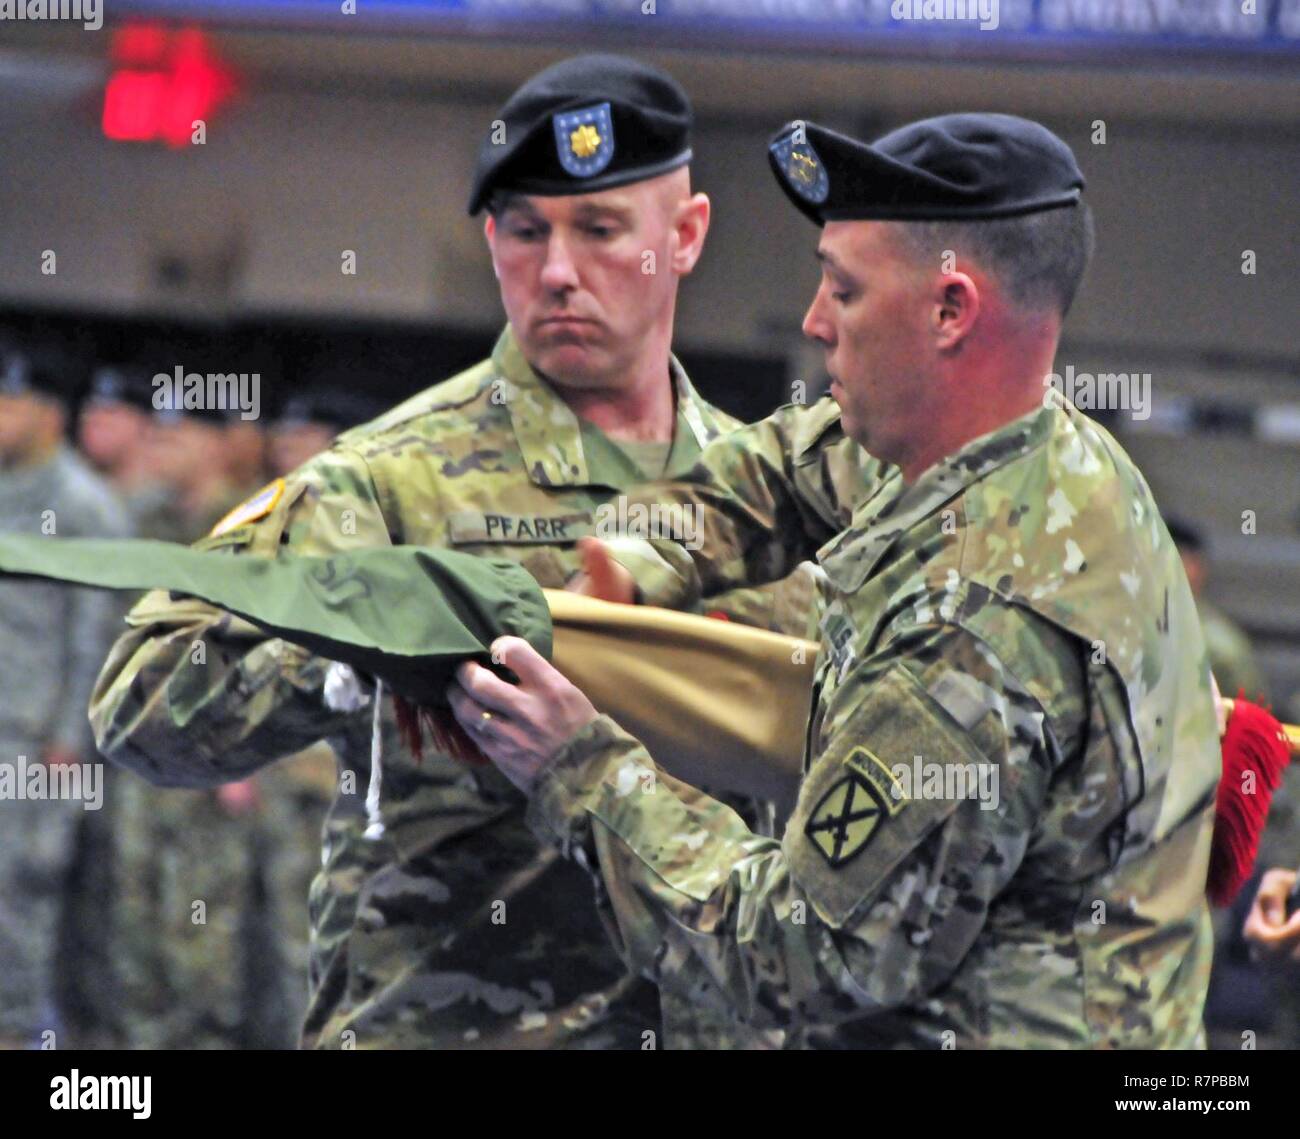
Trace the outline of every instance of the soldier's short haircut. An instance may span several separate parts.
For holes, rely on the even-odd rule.
[[[1044,210],[1015,217],[973,221],[935,221],[899,223],[896,228],[905,248],[918,257],[938,263],[947,250],[969,258],[994,277],[1016,306],[1035,312],[1052,306],[1063,319],[1070,308],[1093,251],[1095,238],[1092,214],[1086,202],[1076,206]]]

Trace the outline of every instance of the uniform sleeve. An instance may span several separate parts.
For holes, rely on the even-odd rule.
[[[147,594],[126,617],[131,628],[113,647],[96,683],[90,717],[101,752],[159,785],[205,787],[236,779],[343,729],[355,714],[332,712],[323,703],[324,678],[329,662],[285,641],[271,638],[248,622],[194,599],[174,599],[162,590]],[[239,556],[274,556],[282,548],[304,555],[324,555],[351,548],[392,544],[379,495],[366,462],[353,450],[339,447],[322,454],[288,478],[270,513],[195,544]]]
[[[883,481],[889,469],[842,435],[837,407],[828,399],[811,407],[788,405],[766,419],[714,439],[682,481],[647,484],[628,495],[629,518],[638,504],[675,518],[680,507],[685,520],[680,541],[629,536],[611,541],[616,557],[634,574],[644,603],[691,610],[702,600],[730,590],[779,581],[846,526],[855,502]]]
[[[989,906],[1021,864],[1060,747],[1040,705],[981,640],[961,628],[939,625],[914,629],[855,668],[826,707],[821,736],[827,743],[803,781],[797,805],[781,842],[752,834],[728,808],[661,772],[641,746],[604,716],[578,734],[542,776],[528,814],[536,833],[597,872],[611,934],[630,967],[697,1001],[726,1001],[744,1020],[763,1027],[830,1024],[918,1002],[950,978],[984,926]]]
[[[63,690],[58,703],[59,713],[51,738],[56,745],[89,758],[93,751],[92,735],[86,713],[97,675],[114,634],[114,621],[121,614],[118,599],[112,592],[68,586],[62,673]],[[73,526],[65,532],[71,537],[121,538],[129,536],[130,527],[126,512],[105,488],[102,496],[96,495],[81,504]]]

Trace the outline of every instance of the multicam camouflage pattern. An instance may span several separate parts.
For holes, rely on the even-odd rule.
[[[216,791],[154,787],[127,771],[110,771],[103,818],[108,833],[102,892],[85,892],[79,904],[90,912],[109,957],[112,980],[99,999],[117,1047],[161,1049],[283,1048],[294,1045],[301,1019],[307,965],[294,969],[299,950],[292,919],[307,911],[303,884],[296,912],[270,886],[304,861],[298,833],[275,813],[280,804],[274,797],[236,813],[221,805]],[[149,485],[127,498],[137,536],[185,543],[208,529],[241,500],[233,487],[215,482],[200,508],[186,510],[167,487]],[[306,857],[318,866],[319,841]]]
[[[110,757],[158,782],[202,787],[237,778],[326,737],[340,757],[340,784],[324,835],[324,870],[312,886],[313,990],[303,1042],[320,1047],[662,1047],[657,991],[626,973],[601,926],[587,875],[538,843],[523,823],[525,799],[490,766],[472,768],[428,751],[419,764],[400,742],[390,708],[382,718],[384,837],[363,838],[371,737],[370,712],[333,712],[321,703],[327,663],[200,603],[153,593],[136,607],[101,676],[91,710],[98,740]],[[349,432],[292,476],[269,512],[200,543],[239,554],[326,554],[366,545],[413,544],[441,546],[516,560],[546,586],[560,586],[579,568],[574,541],[592,530],[598,504],[639,481],[634,464],[604,435],[578,418],[528,366],[508,329],[489,360],[407,401],[372,423]],[[701,401],[674,360],[678,418],[668,469],[676,478],[695,462],[707,441],[735,424]],[[738,596],[734,615],[770,625],[787,611],[779,589]]]
[[[292,1026],[285,1023],[288,994],[282,991],[287,965],[271,940],[262,897],[261,876],[269,845],[266,820],[254,811],[234,816],[221,805],[215,792],[151,787],[132,775],[115,782],[114,898],[110,939],[117,982],[114,997],[122,1046],[151,1049],[213,1049],[284,1047],[293,1043]]]
[[[81,1007],[88,997],[81,975],[70,977],[66,969],[90,964],[99,976],[103,965],[96,942],[100,930],[83,921],[78,898],[67,893],[71,873],[80,870],[76,853],[82,836],[102,834],[104,810],[87,810],[75,799],[26,799],[9,794],[0,799],[0,1046],[83,1045],[93,1040],[82,1031]],[[13,770],[22,756],[35,767],[52,745],[79,755],[85,764],[98,763],[83,712],[103,650],[112,639],[113,601],[106,593],[55,584],[7,581],[0,583],[0,763]],[[127,533],[127,516],[109,487],[63,444],[38,465],[0,470],[0,532],[71,537],[116,537]],[[97,784],[107,796],[106,780]]]
[[[324,741],[260,771],[255,779],[262,805],[263,827],[270,835],[263,867],[269,935],[284,966],[283,1019],[291,1027],[290,1046],[296,1041],[306,1013],[310,989],[311,927],[308,902],[312,884],[321,867],[322,830],[338,785],[338,761],[332,749]]]
[[[1263,869],[1274,866],[1293,867],[1300,859],[1300,769],[1294,763],[1284,771],[1282,783],[1274,793],[1260,842],[1255,874],[1232,906],[1212,912],[1215,930],[1214,959],[1205,1016],[1209,1046],[1213,1049],[1241,1049],[1246,1041],[1259,1050],[1300,1048],[1300,990],[1294,974],[1260,967],[1242,933]],[[1212,670],[1221,692],[1231,697],[1243,692],[1248,699],[1267,704],[1268,694],[1265,680],[1246,633],[1225,613],[1201,595],[1196,601]]]
[[[788,409],[709,448],[690,485],[645,491],[656,500],[707,501],[715,514],[708,541],[689,567],[669,545],[641,551],[642,589],[682,595],[778,573],[834,528],[846,462],[859,477],[850,525],[817,553],[832,585],[798,803],[780,842],[755,835],[726,807],[660,773],[654,797],[626,769],[653,762],[642,747],[604,716],[576,736],[543,775],[528,816],[536,831],[595,868],[628,964],[695,1000],[725,1001],[752,1024],[786,1027],[789,1044],[915,1047],[1200,1047],[1211,928],[1204,892],[1220,760],[1204,644],[1183,569],[1143,479],[1112,438],[1072,408],[1054,404],[977,439],[906,487],[899,476],[845,453],[832,408]],[[941,774],[986,771],[992,797],[908,778],[921,762]],[[691,571],[665,590],[671,564]]]

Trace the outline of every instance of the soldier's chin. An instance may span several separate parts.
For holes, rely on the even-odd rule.
[[[847,408],[841,403],[841,424],[844,434],[865,448],[867,448],[870,435],[869,425],[851,408]]]
[[[537,361],[541,371],[560,384],[580,387],[595,386],[602,375],[602,354],[590,345],[566,340],[562,342],[546,345],[540,348]]]

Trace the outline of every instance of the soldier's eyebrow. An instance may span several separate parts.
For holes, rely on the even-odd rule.
[[[844,281],[850,283],[856,283],[856,278],[842,266],[833,254],[819,247],[816,251],[816,257],[825,269]]]
[[[581,222],[589,222],[600,219],[609,219],[625,225],[629,224],[631,219],[631,212],[628,208],[610,204],[584,203],[575,210],[576,219]]]
[[[512,198],[502,208],[499,215],[502,219],[511,218],[532,224],[541,224],[544,220],[540,215],[526,200],[519,198]]]

